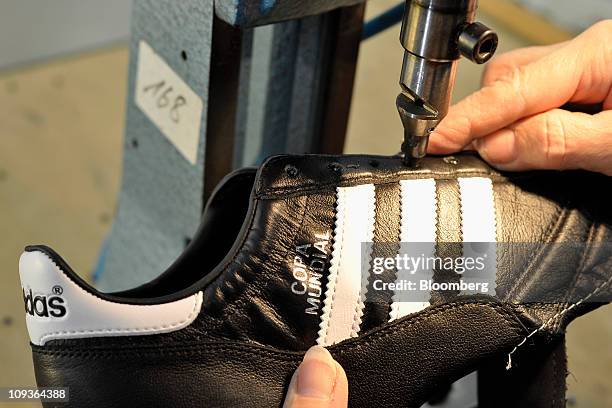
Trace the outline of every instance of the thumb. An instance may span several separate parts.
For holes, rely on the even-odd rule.
[[[583,169],[612,175],[612,111],[605,111],[595,115],[571,112],[559,109],[555,109],[522,120],[484,137],[473,141],[472,145],[488,163],[503,170],[516,171],[538,169],[554,169],[558,170],[575,169]]]
[[[348,383],[346,375],[342,367],[337,363],[326,349],[320,346],[314,346],[306,353],[302,362],[294,374],[291,381],[283,408],[348,408]]]

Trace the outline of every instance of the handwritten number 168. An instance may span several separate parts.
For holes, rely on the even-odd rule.
[[[174,90],[172,86],[166,86],[166,81],[162,80],[162,81],[147,86],[143,88],[144,93],[150,93],[157,98],[156,102],[157,108],[163,109],[168,107],[170,108],[169,113],[170,119],[177,124],[180,120],[179,109],[187,104],[186,98],[181,95],[173,96]]]

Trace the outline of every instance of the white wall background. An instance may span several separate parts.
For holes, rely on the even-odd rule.
[[[0,69],[40,60],[78,51],[86,50],[127,40],[129,33],[129,14],[132,0],[0,0]]]
[[[541,15],[574,32],[580,32],[599,20],[612,18],[612,0],[514,0],[517,2],[524,5],[529,8],[536,11]]]

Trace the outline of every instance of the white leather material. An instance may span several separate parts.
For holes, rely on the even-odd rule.
[[[402,248],[406,248],[411,243],[419,243],[420,249],[425,249],[427,253],[422,255],[429,257],[433,256],[435,252],[436,232],[436,222],[437,218],[436,211],[437,206],[436,185],[434,179],[420,179],[416,180],[404,180],[400,182],[401,188],[401,226],[400,239]],[[394,293],[390,314],[390,321],[415,313],[429,306],[429,302],[408,302],[399,300],[407,297],[407,293]],[[411,278],[410,271],[398,270],[396,282]],[[404,249],[401,253],[410,253],[408,249]],[[428,272],[433,278],[433,271]]]
[[[464,276],[465,280],[471,280],[475,282],[486,281],[490,283],[490,291],[486,294],[495,295],[495,291],[497,271],[497,228],[493,186],[492,179],[479,177],[471,178],[458,178],[460,188],[463,246],[463,256],[469,258],[484,257],[485,270],[480,275]],[[473,293],[465,291],[461,294],[468,294]]]
[[[337,189],[337,205],[334,241],[330,271],[321,320],[318,341],[319,345],[328,346],[358,335],[364,308],[364,301],[366,293],[368,273],[362,273],[362,263],[367,264],[369,269],[370,253],[365,253],[364,243],[372,242],[374,231],[376,198],[374,185],[370,184],[353,187],[342,187]]]
[[[496,222],[494,200],[492,180],[488,178],[475,177],[473,178],[458,178],[461,196],[462,228],[463,241],[467,243],[478,242],[496,242]]]
[[[43,252],[24,252],[20,259],[19,267],[26,311],[26,322],[31,341],[35,345],[44,345],[48,340],[93,337],[146,335],[164,333],[179,330],[191,324],[200,312],[203,296],[201,292],[180,300],[164,304],[150,305],[137,305],[118,303],[101,299],[72,280]]]

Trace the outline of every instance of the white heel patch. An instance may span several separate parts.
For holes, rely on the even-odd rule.
[[[145,335],[164,333],[180,330],[193,322],[201,310],[203,296],[201,292],[180,300],[164,304],[150,305],[138,305],[118,303],[102,299],[87,291],[72,280],[43,252],[26,252],[21,255],[19,266],[26,316],[26,322],[31,341],[34,345],[44,345],[48,340],[75,338]]]

